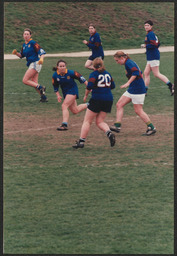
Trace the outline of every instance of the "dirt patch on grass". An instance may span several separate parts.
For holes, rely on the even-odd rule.
[[[62,119],[59,120],[55,115],[40,116],[40,115],[25,113],[15,114],[17,113],[4,113],[4,137],[9,139],[12,138],[17,140],[20,139],[27,139],[32,136],[39,137],[43,137],[50,140],[50,144],[60,143],[64,144],[72,143],[74,140],[79,138],[81,128],[84,116],[84,111],[78,115],[70,115],[69,126],[69,130],[61,132],[55,129],[61,124]],[[119,144],[123,143],[126,146],[131,147],[135,142],[142,143],[140,142],[163,144],[164,140],[168,143],[173,144],[174,120],[174,116],[166,114],[167,115],[159,115],[151,115],[150,117],[153,123],[157,129],[157,133],[153,136],[148,137],[141,136],[146,130],[146,126],[139,117],[135,115],[131,116],[124,116],[122,123],[122,129],[120,133],[115,135]],[[107,142],[104,137],[105,137],[102,131],[99,130],[97,126],[93,122],[87,139],[88,143],[95,145],[105,145]],[[106,121],[111,126],[114,122],[114,117],[108,115]]]

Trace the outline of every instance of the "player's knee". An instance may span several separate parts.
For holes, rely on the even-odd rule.
[[[89,68],[90,65],[86,62],[85,64],[85,68]]]
[[[78,112],[78,109],[73,109],[72,112],[74,115],[78,114],[79,110]]]
[[[121,109],[122,108],[122,104],[119,102],[117,102],[116,106],[117,110]]]
[[[160,73],[154,73],[154,77],[159,78],[160,77]]]
[[[23,78],[22,82],[25,84],[27,84],[27,79],[25,78]]]
[[[64,102],[62,105],[62,110],[64,110],[68,108],[68,107]]]
[[[135,109],[135,113],[138,115],[140,115],[140,111],[137,109]]]
[[[144,75],[145,77],[149,76],[149,72],[145,71],[144,70]]]

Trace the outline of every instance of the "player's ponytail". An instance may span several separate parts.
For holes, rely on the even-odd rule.
[[[102,59],[101,58],[98,58],[94,59],[93,63],[93,67],[101,73],[101,72],[105,71],[104,63]]]

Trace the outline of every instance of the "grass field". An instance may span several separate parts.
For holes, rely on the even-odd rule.
[[[121,133],[116,135],[116,145],[112,149],[105,135],[93,124],[83,150],[73,150],[72,145],[79,136],[84,114],[70,115],[69,130],[63,133],[58,132],[56,128],[62,121],[61,105],[57,101],[51,84],[52,68],[57,63],[58,58],[46,58],[38,80],[47,87],[48,104],[39,103],[39,96],[32,88],[22,84],[22,78],[26,69],[24,60],[6,60],[4,70],[5,74],[4,93],[4,253],[9,254],[165,254],[173,254],[174,212],[174,186],[173,182],[174,158],[174,98],[170,96],[167,86],[152,76],[148,95],[145,100],[144,110],[148,113],[157,130],[155,136],[146,137],[140,136],[146,129],[145,124],[135,115],[131,104],[125,107]],[[124,91],[119,88],[126,80],[124,67],[117,65],[111,56],[105,58],[105,64],[107,69],[112,75],[117,85],[114,91],[114,105],[111,113],[106,118],[107,123],[111,125],[114,121],[116,112],[115,104]],[[173,82],[174,78],[174,53],[162,53],[160,70]],[[65,58],[68,64],[68,68],[77,70],[88,79],[89,71],[84,68],[85,58]],[[131,55],[143,71],[146,63],[144,54]],[[78,83],[80,95],[78,103],[82,102],[84,91],[84,86]]]
[[[83,1],[75,2],[64,2],[62,1],[53,3],[49,2],[32,2],[4,2],[4,49],[5,53],[11,53],[14,48],[20,51],[23,40],[22,33],[26,27],[30,27],[33,31],[32,38],[38,42],[48,53],[79,51],[86,51],[89,49],[81,42],[85,39],[89,40],[88,26],[91,22],[95,24],[98,32],[100,33],[104,50],[117,49],[118,47],[123,49],[130,48],[139,48],[144,41],[145,36],[144,23],[147,20],[152,19],[154,23],[154,30],[163,46],[174,44],[174,2],[103,2],[87,2]]]

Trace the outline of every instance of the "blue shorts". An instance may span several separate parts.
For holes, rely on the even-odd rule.
[[[89,101],[88,109],[92,111],[93,112],[98,113],[102,111],[103,112],[110,113],[112,108],[113,101],[112,101],[96,100],[91,98]]]
[[[91,55],[88,59],[88,60],[92,60],[92,61],[97,58],[101,58],[103,61],[104,57],[105,56],[95,56]]]
[[[63,97],[65,98],[67,94],[72,95],[76,95],[76,99],[80,98],[79,97],[78,88],[77,87],[73,87],[73,88],[66,90],[68,91],[63,91]]]

